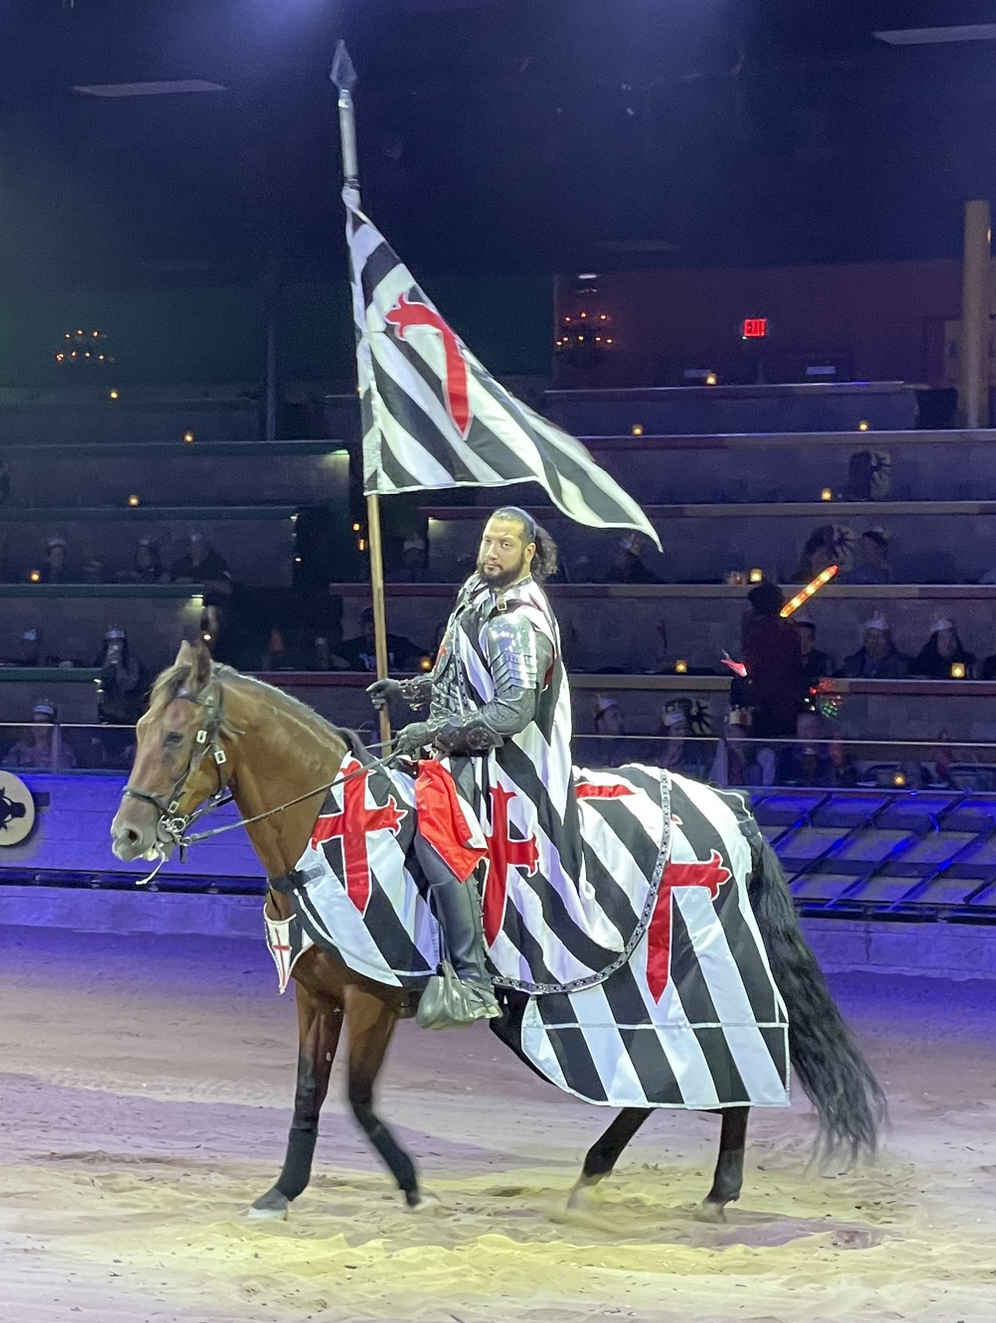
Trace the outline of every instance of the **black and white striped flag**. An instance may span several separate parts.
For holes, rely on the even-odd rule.
[[[359,381],[363,411],[364,487],[366,495],[468,486],[496,487],[527,481],[538,481],[563,513],[585,526],[638,529],[660,546],[656,532],[637,503],[593,459],[587,450],[575,439],[517,400],[484,369],[436,310],[377,229],[359,209],[357,193],[347,186],[343,193],[347,209]]]

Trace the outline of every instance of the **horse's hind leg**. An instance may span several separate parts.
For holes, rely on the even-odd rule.
[[[309,1183],[318,1133],[320,1112],[327,1094],[332,1064],[339,1040],[343,1018],[342,1006],[332,1001],[313,997],[298,984],[295,985],[299,1033],[299,1051],[294,1112],[283,1168],[276,1184],[253,1204],[249,1211],[249,1217],[257,1220],[286,1218],[289,1204],[301,1194]]]
[[[586,1192],[596,1185],[612,1171],[620,1155],[645,1121],[651,1114],[652,1109],[627,1108],[620,1113],[587,1153],[581,1174],[572,1190],[568,1200],[568,1208],[581,1206]]]
[[[722,1110],[722,1124],[719,1153],[712,1187],[700,1207],[700,1216],[706,1220],[723,1220],[725,1205],[739,1199],[742,1187],[746,1132],[749,1113],[748,1107],[734,1107]]]
[[[382,1000],[382,996],[350,984],[346,990],[346,1012],[349,1036],[348,1099],[355,1118],[378,1154],[395,1179],[408,1207],[413,1208],[428,1202],[419,1189],[416,1168],[410,1155],[401,1147],[373,1110],[374,1085],[385,1056],[397,1019],[397,1007]]]

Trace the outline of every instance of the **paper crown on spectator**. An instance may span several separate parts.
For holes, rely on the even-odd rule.
[[[865,628],[868,630],[875,630],[885,632],[889,630],[889,624],[887,618],[882,614],[877,614],[867,621]]]
[[[47,539],[46,545],[48,550],[58,547],[65,549],[67,544],[65,538],[58,536],[52,536]]]
[[[137,546],[147,548],[151,548],[154,544],[153,539],[149,537],[143,537],[138,539]]]
[[[426,543],[424,539],[418,536],[412,536],[405,539],[403,546],[403,551],[415,550],[424,551],[426,548]]]
[[[105,641],[124,640],[126,636],[124,630],[117,626],[112,626],[107,629],[104,634]]]
[[[951,620],[944,618],[939,618],[934,623],[931,630],[932,635],[948,629],[952,631],[956,628]]]
[[[23,632],[22,636],[22,640],[28,642],[37,642],[39,637],[39,633],[36,627],[31,627]]]
[[[619,545],[622,550],[634,555],[639,555],[642,549],[642,541],[638,534],[634,532],[627,535],[620,540]]]
[[[616,699],[599,694],[596,697],[594,707],[594,715],[596,718],[613,707],[618,708],[620,705]]]
[[[679,724],[688,720],[691,705],[689,700],[685,699],[668,700],[662,705],[661,716],[665,725],[670,726]]]
[[[32,716],[46,716],[51,717],[54,721],[56,714],[56,710],[55,706],[50,700],[44,699],[39,699],[34,705],[32,712]]]
[[[203,532],[195,531],[190,534],[189,539],[190,543],[201,542],[206,540]]]

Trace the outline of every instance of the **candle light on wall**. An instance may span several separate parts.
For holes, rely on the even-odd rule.
[[[951,678],[956,679],[964,679],[966,676],[966,668],[964,663],[960,662],[952,662],[950,669]]]
[[[896,772],[892,779],[893,786],[897,788],[903,788],[907,784],[905,775],[901,772]]]
[[[829,487],[824,487],[821,491],[820,499],[824,502],[828,502],[833,500],[833,489]]]
[[[127,501],[129,507],[138,507],[140,504],[140,497],[136,494],[130,494]]]
[[[704,383],[708,386],[715,386],[718,382],[718,375],[714,372],[708,372],[704,379]]]
[[[30,572],[28,577],[30,582],[35,584],[39,583],[41,579],[41,575],[39,570],[35,569]]]
[[[764,577],[763,572],[760,568],[755,567],[750,570],[749,575],[749,582],[752,584],[758,584],[762,582]]]
[[[675,672],[678,674],[687,674],[688,668],[688,664],[686,660],[677,660],[675,664]]]
[[[113,401],[119,399],[119,393],[117,389],[111,389],[109,392],[109,399]]]
[[[862,432],[867,432],[870,428],[870,423],[866,420],[860,420],[858,424],[858,430]]]
[[[631,430],[631,434],[634,436],[641,436],[645,433],[642,424],[633,424]]]
[[[192,430],[187,430],[183,436],[184,443],[190,444],[195,441],[195,435]]]

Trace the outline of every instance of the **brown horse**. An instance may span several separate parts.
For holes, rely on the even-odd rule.
[[[183,643],[173,666],[157,677],[148,711],[138,724],[136,759],[111,829],[115,854],[126,860],[169,856],[195,810],[229,789],[243,818],[260,818],[245,827],[269,881],[282,879],[295,868],[308,842],[328,787],[348,753],[368,759],[359,741],[279,690],[214,663],[204,645]],[[395,1179],[409,1208],[426,1204],[413,1161],[374,1112],[374,1086],[398,1018],[410,1013],[408,991],[371,981],[319,947],[311,947],[294,965],[299,1034],[299,1052],[294,1112],[283,1169],[275,1185],[249,1210],[256,1217],[285,1217],[290,1203],[309,1185],[321,1111],[344,1019],[348,1027],[348,1097],[354,1116]],[[873,1151],[885,1103],[880,1089],[849,1035],[797,923],[788,891],[771,847],[764,843],[757,852],[750,896],[775,977],[789,1011],[791,1056],[795,1072],[816,1107],[824,1150]],[[713,1184],[702,1205],[705,1214],[716,1218],[741,1192],[748,1108],[723,1109],[720,1148]],[[651,1111],[631,1108],[623,1110],[587,1154],[575,1191],[579,1194],[605,1177]],[[271,918],[289,917],[288,899],[271,886],[266,901]],[[505,994],[507,1015],[521,1012],[521,994]]]

